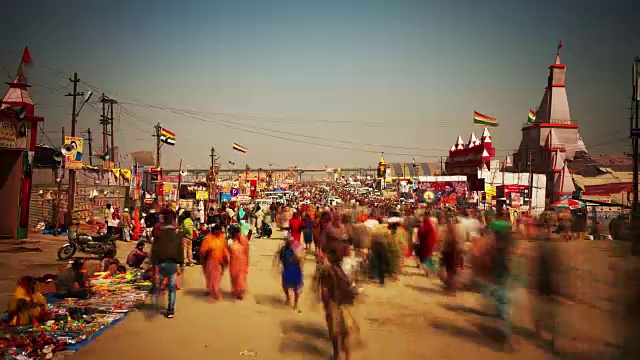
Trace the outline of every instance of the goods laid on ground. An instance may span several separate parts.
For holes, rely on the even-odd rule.
[[[106,329],[120,322],[136,304],[140,304],[144,302],[152,283],[140,281],[140,274],[136,271],[130,271],[125,274],[109,276],[105,273],[96,273],[90,280],[94,293],[88,299],[63,299],[57,298],[51,294],[46,294],[51,319],[43,323],[30,326],[10,326],[6,324],[0,325],[0,359],[51,359],[56,352],[69,351],[76,351],[99,335]]]

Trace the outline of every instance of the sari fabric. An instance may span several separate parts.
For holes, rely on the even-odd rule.
[[[9,323],[14,326],[31,325],[36,321],[46,314],[46,300],[44,296],[37,292],[30,292],[25,285],[19,282],[18,286],[14,290],[11,295],[9,302],[8,311]],[[22,307],[23,302],[35,306]]]
[[[222,234],[217,235],[209,234],[204,239],[200,249],[203,268],[207,288],[211,293],[214,298],[219,298],[220,294],[220,283],[224,272],[224,268],[229,262],[230,255],[224,235]]]
[[[235,296],[239,298],[243,297],[246,291],[246,286],[249,264],[249,244],[247,239],[245,236],[241,236],[239,240],[234,240],[229,249],[230,255],[230,265],[229,269],[230,273],[232,289]]]

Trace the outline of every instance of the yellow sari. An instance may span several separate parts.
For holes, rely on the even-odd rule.
[[[25,288],[19,285],[14,290],[10,298],[8,310],[10,324],[14,326],[29,325],[31,324],[46,311],[46,300],[44,296],[37,291],[30,295]],[[36,306],[30,306],[26,308],[20,308],[21,299],[28,303]]]

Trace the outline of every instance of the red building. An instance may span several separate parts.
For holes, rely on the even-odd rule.
[[[0,219],[0,237],[14,237],[20,239],[26,238],[29,218],[29,203],[32,185],[32,164],[36,146],[38,123],[45,119],[35,115],[34,105],[28,92],[27,80],[24,74],[24,66],[31,64],[29,52],[26,47],[17,75],[13,81],[6,83],[9,87],[3,98],[0,108],[0,168],[2,172],[0,179],[0,202],[3,208],[3,215]]]
[[[457,141],[450,149],[448,158],[445,163],[446,175],[463,175],[467,176],[467,182],[471,185],[471,191],[484,191],[484,188],[477,188],[473,185],[478,181],[478,170],[484,168],[489,169],[491,159],[495,158],[495,149],[493,146],[491,136],[487,128],[485,127],[481,137],[478,139],[473,132],[468,142],[464,143],[462,139],[459,135]]]

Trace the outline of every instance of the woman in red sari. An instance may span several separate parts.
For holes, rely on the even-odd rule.
[[[289,229],[292,237],[297,244],[300,244],[301,236],[302,229],[304,224],[299,215],[297,211],[294,210],[292,217],[289,221],[288,223],[289,225]]]
[[[249,242],[247,237],[242,234],[239,227],[234,227],[231,231],[232,243],[229,249],[230,255],[230,267],[229,267],[232,289],[233,294],[238,300],[242,300],[244,298],[246,291],[246,285],[248,273],[249,261]]]

